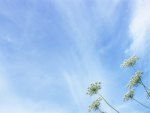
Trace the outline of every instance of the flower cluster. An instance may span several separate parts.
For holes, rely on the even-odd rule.
[[[88,86],[87,94],[91,96],[98,93],[98,92],[101,88],[100,84],[101,86],[101,83],[99,82],[95,82],[97,83],[90,84],[89,88]]]
[[[134,90],[130,90],[125,94],[124,99],[124,101],[129,101],[127,100],[133,99],[134,95]]]
[[[129,89],[133,89],[131,88],[138,86],[141,81],[141,75],[144,73],[142,72],[139,71],[135,72],[135,74],[131,79],[129,82],[128,87]]]
[[[89,113],[91,111],[95,111],[99,109],[100,105],[100,101],[103,99],[99,98],[95,100],[89,107]]]
[[[99,98],[97,99],[90,105],[88,110],[90,111],[88,112],[92,111],[96,111],[97,110],[101,113],[105,113],[107,112],[101,111],[101,106],[100,108],[101,103],[100,103],[103,99],[104,101],[107,105],[118,113],[120,112],[118,111],[108,103],[106,99],[100,94],[98,93],[101,88],[101,83],[99,82],[95,82],[97,83],[90,84],[90,86],[88,88],[87,93],[88,95],[93,96],[93,95],[96,96],[97,95],[98,96],[99,94]]]
[[[130,59],[125,59],[123,62],[120,67],[124,68],[134,66],[136,62],[136,61],[140,58],[135,55],[129,58]]]
[[[148,87],[143,83],[142,78],[143,72],[139,71],[136,71],[135,67],[134,69],[134,66],[139,58],[140,57],[138,57],[134,55],[135,56],[133,56],[129,58],[124,60],[122,64],[119,66],[123,68],[130,67],[132,67],[135,73],[134,74],[130,80],[128,84],[128,91],[124,96],[124,101],[134,100],[135,101],[144,107],[148,109],[150,109],[150,107],[148,107],[139,101],[134,98],[134,91],[136,87],[140,85],[143,86],[144,90],[146,91],[148,99],[150,96],[150,91]]]
[[[124,101],[132,100],[134,96],[134,87],[138,86],[141,81],[141,76],[143,73],[139,71],[136,71],[135,73],[130,80],[128,84],[128,90],[129,88],[128,92],[124,95]],[[133,67],[136,63],[139,58],[139,57],[135,55],[129,58],[124,60],[120,67],[124,68],[129,67]]]

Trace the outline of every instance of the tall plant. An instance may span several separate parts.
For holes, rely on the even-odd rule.
[[[148,109],[150,109],[150,107],[147,106],[136,99],[135,99],[134,95],[135,93],[135,89],[139,86],[141,85],[144,89],[146,93],[148,98],[150,97],[150,91],[148,87],[144,84],[142,79],[143,72],[136,69],[135,67],[136,63],[139,59],[139,57],[134,55],[134,56],[131,57],[127,59],[125,59],[121,65],[121,68],[132,68],[132,69],[134,73],[129,82],[127,86],[128,90],[129,91],[125,94],[124,99],[124,101],[134,100],[135,101],[144,107]]]
[[[132,68],[132,69],[134,73],[130,80],[129,81],[128,85],[127,86],[128,91],[127,92],[124,96],[124,101],[127,101],[132,100],[136,102],[146,108],[150,110],[150,107],[142,103],[135,98],[135,90],[138,86],[142,86],[144,89],[147,95],[147,99],[148,98],[150,97],[150,91],[148,87],[144,84],[143,79],[143,72],[136,69],[135,67],[136,63],[139,59],[139,57],[134,55],[135,56],[133,56],[129,58],[124,60],[122,64],[119,66],[122,68]],[[90,85],[87,90],[87,94],[90,96],[93,96],[94,95],[98,97],[90,106],[89,104],[89,111],[99,111],[101,113],[107,113],[105,112],[101,109],[101,101],[103,101],[113,110],[118,113],[120,112],[114,108],[99,92],[101,89],[101,83],[99,82],[95,82],[97,83],[90,84]]]
[[[90,96],[96,95],[99,97],[90,105],[89,106],[89,111],[97,111],[97,110],[101,113],[107,113],[103,111],[101,109],[101,101],[103,101],[112,109],[118,113],[120,112],[117,110],[110,104],[109,103],[99,92],[100,89],[101,91],[101,83],[99,82],[95,82],[97,83],[90,84],[90,85],[87,90],[87,94]]]

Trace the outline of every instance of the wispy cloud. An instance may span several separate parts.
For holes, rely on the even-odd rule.
[[[93,82],[94,81],[101,81],[104,86],[103,92],[108,96],[110,94],[106,91],[111,90],[108,85],[105,84],[110,82],[110,81],[107,77],[112,74],[106,71],[104,67],[103,69],[103,64],[101,64],[101,59],[95,47],[96,41],[100,41],[103,40],[103,37],[100,37],[99,34],[103,28],[102,26],[104,25],[109,26],[109,24],[112,28],[115,15],[116,8],[119,2],[117,1],[112,1],[110,6],[108,5],[110,1],[98,1],[96,0],[91,3],[89,3],[85,1],[77,0],[79,1],[69,1],[67,0],[62,2],[62,1],[57,0],[52,2],[55,6],[57,10],[60,14],[62,18],[61,18],[65,24],[65,29],[72,41],[74,42],[71,51],[67,51],[67,55],[68,57],[63,58],[64,61],[66,61],[65,64],[69,63],[71,67],[67,68],[66,69],[64,65],[62,69],[63,73],[71,93],[73,101],[75,102],[79,111],[80,112],[84,112],[86,108],[85,104],[86,106],[89,102],[85,96],[86,89],[89,83]],[[105,105],[105,109],[109,108]],[[103,11],[107,10],[107,13]]]
[[[148,13],[150,9],[150,1],[148,0],[142,0],[144,1],[139,0],[135,0],[133,6],[133,11],[131,17],[131,21],[129,27],[129,33],[131,38],[131,42],[130,46],[126,51],[126,53],[129,53],[130,55],[137,54],[141,57],[141,62],[140,62],[142,66],[141,66],[144,71],[147,75],[147,76],[150,81],[150,75],[149,77],[150,69],[149,71],[150,57],[150,53],[149,55],[150,47],[150,13]]]
[[[149,44],[150,40],[150,32],[149,34],[150,30],[150,13],[147,12],[150,10],[150,1],[148,0],[142,0],[144,1],[139,0],[135,0],[134,4],[133,5],[133,13],[131,21],[129,28],[130,28],[130,31],[129,31],[131,35],[132,41],[131,45],[130,46],[129,51],[133,53],[140,53],[144,54],[149,51],[150,43]]]
[[[111,44],[116,44],[116,41],[108,38],[111,35],[106,36],[108,32],[111,34],[114,28],[118,30],[117,22],[118,12],[115,11],[121,10],[119,0],[67,0],[43,0],[28,2],[18,2],[18,8],[9,6],[9,8],[5,7],[1,10],[2,16],[8,19],[4,25],[8,22],[8,27],[4,28],[3,34],[0,37],[0,42],[7,42],[3,45],[9,48],[8,50],[1,48],[0,57],[3,61],[3,64],[0,64],[0,67],[3,67],[5,71],[0,75],[0,91],[3,98],[0,104],[0,111],[3,113],[55,113],[72,113],[76,112],[81,113],[86,112],[90,99],[85,95],[88,84],[95,81],[102,81],[103,93],[106,97],[110,97],[110,103],[116,104],[115,97],[114,89],[111,87],[119,86],[118,79],[115,72],[106,68],[103,60],[102,62],[100,50],[102,54],[112,47]],[[139,22],[134,18],[131,24],[131,33],[132,37],[138,31],[132,29]],[[137,44],[139,47],[139,41],[134,40],[130,49],[131,51]],[[131,105],[119,106],[122,111],[128,112],[125,110]],[[108,54],[107,58],[112,58],[116,50],[114,50]],[[9,51],[9,49],[19,47],[19,51]],[[107,105],[106,107],[104,104],[105,110],[110,110]],[[143,21],[149,22],[148,18],[143,20]],[[113,59],[114,64],[118,59]],[[10,44],[14,44],[14,46],[9,47]],[[9,4],[5,2],[4,6]],[[108,61],[109,65],[113,65]],[[134,109],[129,111],[134,112]],[[116,37],[115,35],[110,37]],[[12,28],[8,30],[7,28]],[[141,38],[137,40],[142,40]],[[26,6],[23,4],[26,3]],[[29,90],[29,94],[27,94]]]

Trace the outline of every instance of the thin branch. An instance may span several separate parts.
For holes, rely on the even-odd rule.
[[[144,84],[141,78],[140,79],[140,83],[144,88],[148,96],[149,93],[148,90],[149,90]]]
[[[147,106],[142,103],[134,98],[132,99],[137,102],[137,103],[150,110],[150,107]]]
[[[101,95],[100,95],[103,100],[104,100],[107,105],[118,113],[119,113],[119,111],[115,109],[112,105],[110,105],[106,99]]]

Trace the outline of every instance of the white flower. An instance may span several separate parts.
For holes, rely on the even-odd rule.
[[[89,88],[88,86],[87,94],[91,96],[94,94],[97,94],[98,92],[101,88],[100,84],[101,86],[101,83],[99,82],[97,82],[93,84],[90,84]]]
[[[121,65],[119,66],[122,68],[131,67],[129,66],[134,66],[136,62],[139,58],[139,57],[135,55],[129,58],[130,59],[125,59]]]
[[[134,95],[134,90],[130,89],[132,90],[130,90],[126,93],[124,97],[124,101],[129,101],[127,100],[133,99]]]
[[[138,86],[141,81],[141,75],[144,73],[142,72],[139,71],[135,72],[135,74],[131,79],[129,82],[128,87],[129,89],[133,89],[131,88]]]
[[[99,98],[93,102],[89,107],[89,112],[93,110],[94,111],[98,110],[100,106],[100,101],[103,99]]]

